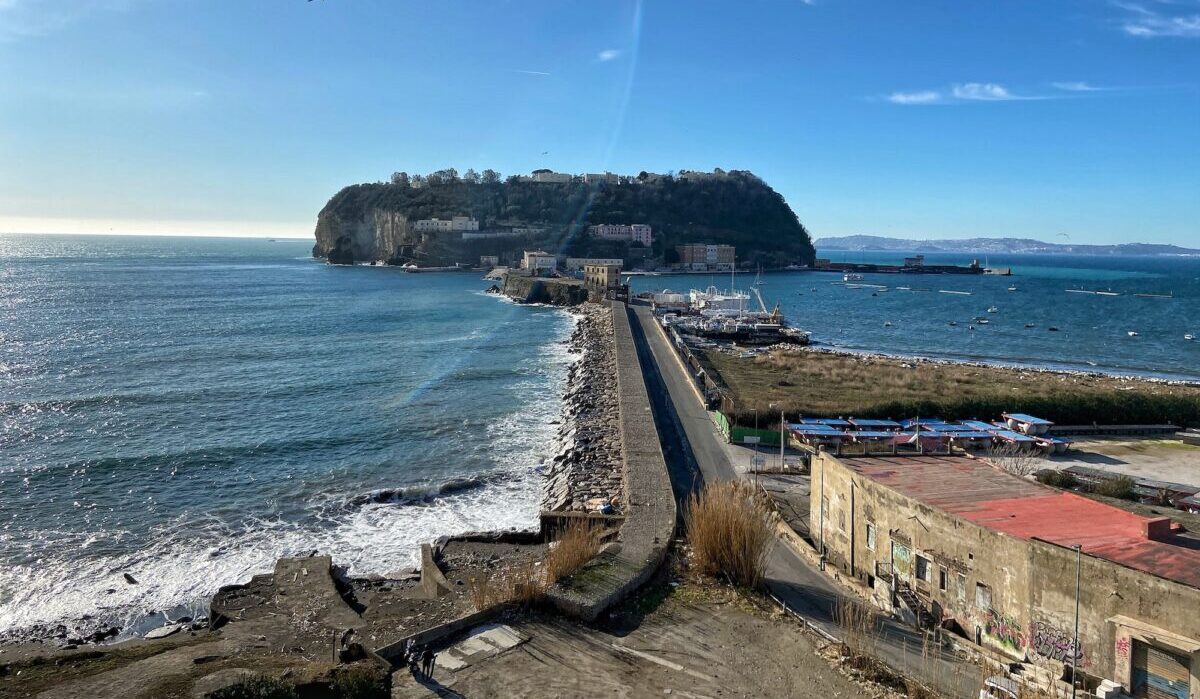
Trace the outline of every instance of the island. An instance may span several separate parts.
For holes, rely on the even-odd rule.
[[[688,171],[664,174],[568,174],[545,170],[504,178],[493,170],[459,172],[450,168],[425,175],[396,172],[389,181],[347,186],[334,195],[318,215],[312,256],[338,264],[371,263],[404,266],[415,270],[507,266],[518,266],[525,251],[546,250],[565,258],[620,260],[626,269],[680,265],[680,248],[692,244],[736,246],[738,266],[773,268],[812,264],[816,255],[809,234],[782,196],[752,172],[736,170]]]
[[[815,244],[823,250],[969,253],[989,253],[1002,254],[1025,253],[1103,255],[1148,256],[1200,256],[1200,250],[1165,244],[1129,243],[1110,245],[1077,244],[1068,242],[1051,243],[1025,238],[982,238],[923,240],[905,239],[865,235],[820,238]]]

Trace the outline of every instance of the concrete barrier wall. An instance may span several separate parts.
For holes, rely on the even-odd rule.
[[[676,505],[666,464],[661,448],[630,324],[629,311],[624,303],[615,301],[611,303],[614,323],[620,428],[625,474],[625,519],[618,538],[619,547],[611,547],[571,578],[550,588],[547,596],[556,607],[567,614],[591,620],[647,582],[663,562],[675,531]]]

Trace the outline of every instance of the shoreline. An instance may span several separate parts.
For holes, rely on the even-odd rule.
[[[1072,367],[1068,365],[1057,366],[1048,364],[1026,364],[1004,360],[964,359],[913,354],[892,353],[878,350],[862,350],[838,346],[815,343],[803,348],[785,345],[773,346],[765,348],[774,351],[781,347],[790,348],[797,352],[822,353],[868,359],[885,359],[937,365],[949,365],[1027,371],[1050,374],[1132,381],[1174,386],[1185,386],[1200,387],[1200,378],[1173,378],[1165,376],[1122,373],[1095,368],[1085,369]]]

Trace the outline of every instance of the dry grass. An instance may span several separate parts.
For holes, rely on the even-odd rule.
[[[712,483],[689,499],[685,520],[686,535],[692,548],[692,564],[699,573],[722,578],[734,585],[755,588],[761,581],[774,533],[770,508],[752,489],[740,483]]]
[[[847,597],[840,597],[834,609],[834,620],[842,630],[842,640],[850,657],[873,656],[879,639],[879,629],[876,623],[876,611],[868,605]]]
[[[467,583],[468,593],[475,608],[481,610],[497,605],[510,603],[529,608],[540,601],[549,586],[577,571],[597,554],[601,545],[601,528],[585,521],[576,521],[566,527],[557,540],[551,543],[545,558],[540,566],[531,561],[497,573],[483,572],[469,579]]]
[[[601,546],[601,527],[583,520],[577,520],[570,523],[550,546],[544,563],[545,577],[548,584],[552,584],[572,574],[597,555]]]
[[[988,460],[1003,470],[1011,474],[1022,478],[1033,474],[1042,468],[1045,459],[1044,455],[1037,451],[1015,445],[997,445],[988,449],[986,455]]]
[[[522,606],[531,606],[542,598],[546,587],[544,575],[541,569],[532,563],[527,563],[520,566],[495,574],[485,572],[469,579],[467,585],[469,594],[473,604],[478,611],[498,605],[512,603]]]
[[[939,415],[946,419],[994,418],[1004,411],[1027,411],[1063,424],[1172,422],[1184,426],[1200,424],[1200,387],[1072,374],[954,364],[919,363],[814,351],[772,352],[745,359],[717,351],[699,351],[702,362],[732,393],[734,413],[748,416],[755,407],[763,414],[778,414],[778,407],[769,409],[772,402],[790,414],[892,418]]]

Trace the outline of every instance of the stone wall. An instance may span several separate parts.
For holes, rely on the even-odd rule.
[[[514,272],[506,272],[501,287],[501,293],[521,303],[539,303],[562,306],[572,306],[587,302],[588,292],[580,281],[571,279],[531,277]]]

